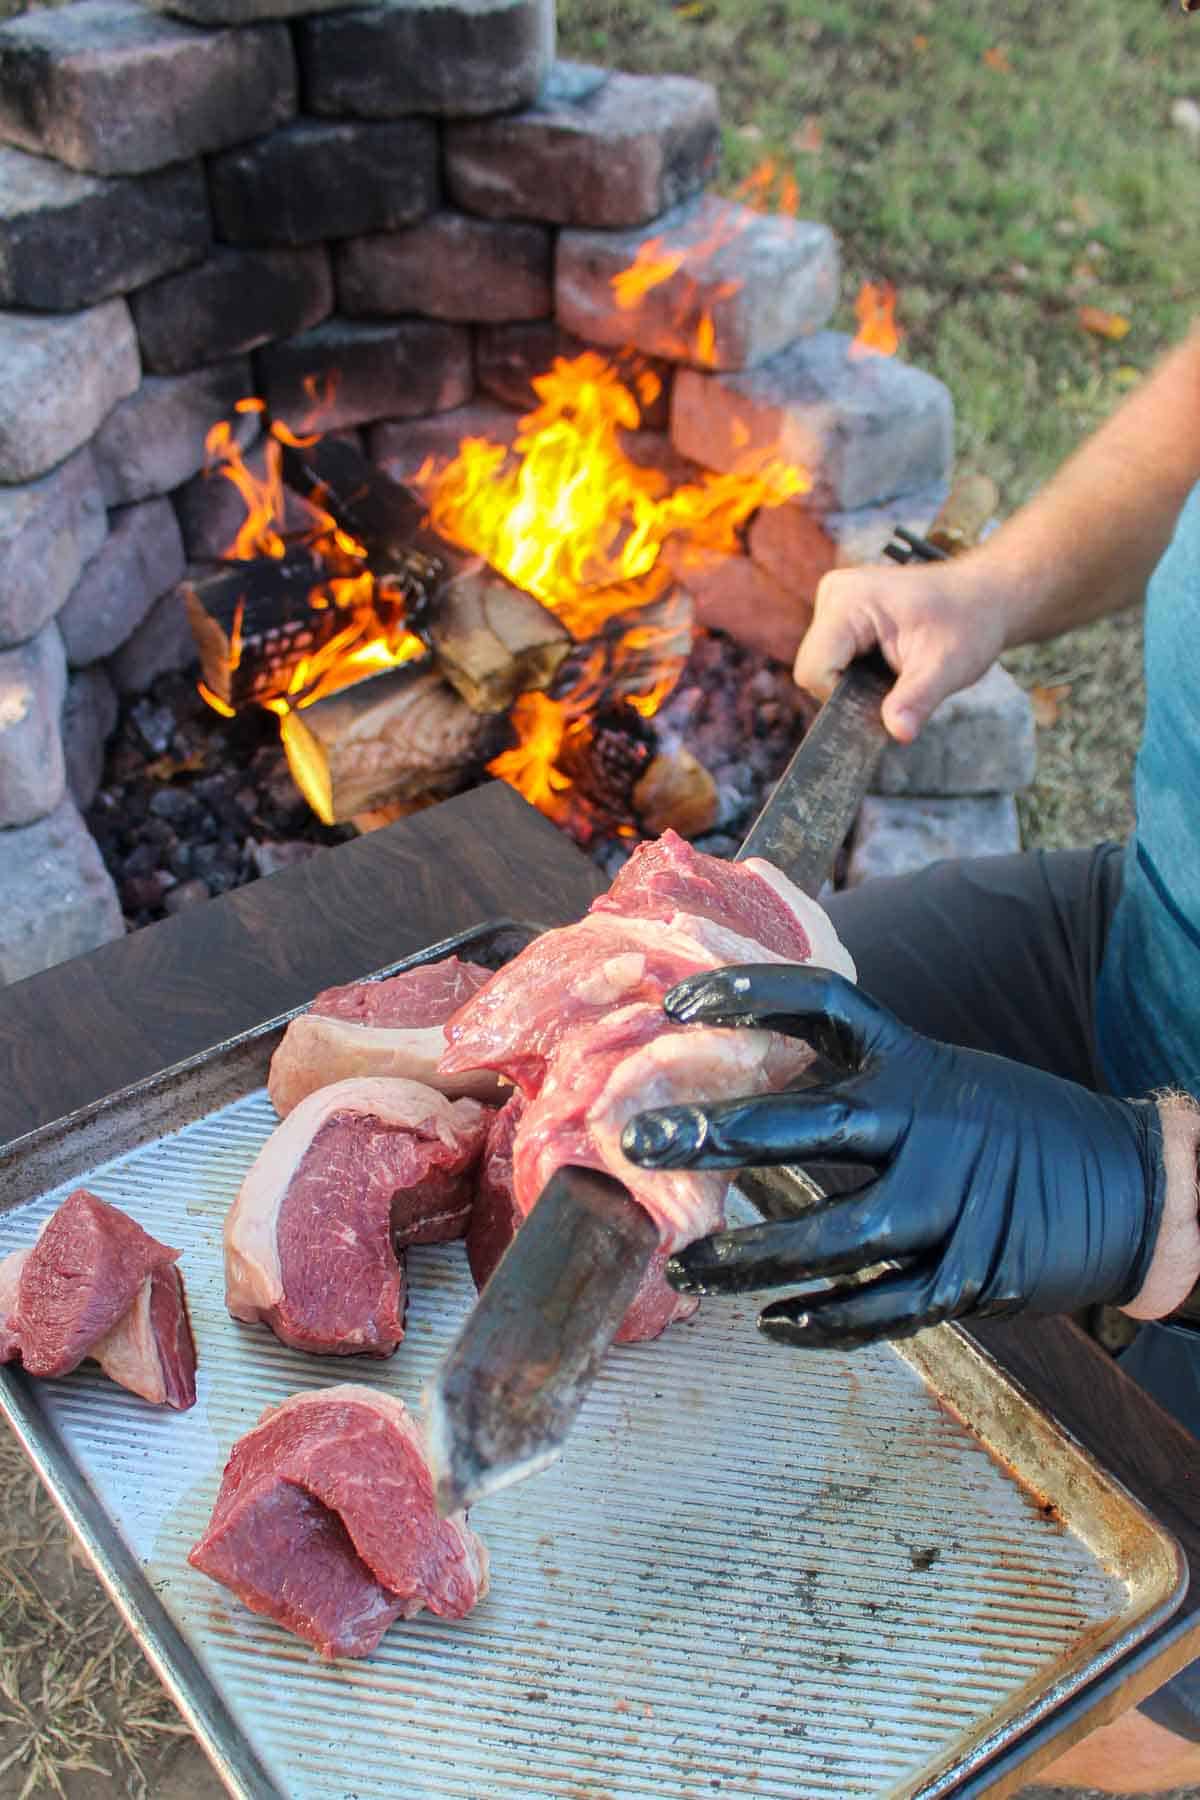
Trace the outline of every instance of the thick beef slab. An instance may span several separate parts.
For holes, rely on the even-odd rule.
[[[89,1353],[110,1379],[154,1404],[163,1404],[183,1411],[195,1403],[197,1360],[182,1278],[176,1267],[156,1268],[143,1284],[125,1316]]]
[[[558,1168],[574,1164],[605,1170],[627,1185],[659,1227],[661,1248],[621,1328],[625,1342],[652,1336],[695,1308],[667,1287],[661,1269],[671,1251],[720,1226],[729,1182],[721,1173],[645,1172],[628,1163],[620,1149],[621,1130],[634,1113],[650,1106],[771,1091],[793,1082],[812,1057],[805,1046],[766,1033],[673,1026],[660,1009],[665,992],[688,975],[734,963],[813,960],[853,978],[854,968],[821,908],[765,862],[729,863],[702,855],[672,833],[637,850],[610,890],[578,924],[545,934],[495,976],[449,1023],[444,1072],[487,1064],[515,1081],[522,1095],[521,1110],[505,1108],[488,1153],[487,1175],[468,1243],[476,1281],[499,1260],[505,1228],[516,1230]]]
[[[363,1387],[341,1385],[293,1397],[264,1414],[258,1426],[237,1442],[231,1454],[208,1530],[188,1556],[193,1566],[230,1589],[253,1611],[267,1615],[329,1657],[369,1655],[394,1619],[428,1609],[444,1617],[463,1618],[488,1590],[488,1551],[461,1514],[439,1519],[422,1433],[401,1401]]]
[[[179,1252],[159,1243],[118,1209],[79,1188],[54,1213],[33,1246],[13,1253],[0,1262],[0,1362],[20,1359],[29,1374],[55,1377],[69,1372],[85,1360],[96,1360],[109,1378],[152,1403],[184,1410],[196,1402],[196,1355],[182,1278],[175,1265]]]
[[[500,1084],[487,1070],[440,1078],[436,1069],[446,1046],[444,1023],[490,979],[490,972],[452,957],[376,982],[361,982],[326,990],[317,996],[309,1010],[292,1021],[272,1059],[268,1080],[270,1098],[281,1118],[317,1088],[353,1077],[380,1076],[413,1079],[438,1088],[452,1097],[467,1096],[485,1100],[500,1098]]]
[[[403,1338],[404,1270],[397,1252],[409,1244],[447,1241],[465,1234],[473,1200],[472,1173],[486,1138],[489,1110],[469,1099],[452,1100],[416,1082],[378,1077],[342,1081],[308,1095],[268,1139],[243,1183],[225,1224],[226,1301],[235,1319],[266,1322],[284,1343],[315,1353],[389,1355]]]

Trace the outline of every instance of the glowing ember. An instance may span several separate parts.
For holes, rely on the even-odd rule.
[[[856,358],[869,354],[893,355],[897,350],[903,335],[895,320],[896,290],[890,282],[886,281],[878,284],[865,281],[855,302],[855,308],[859,329],[850,347],[850,356]]]

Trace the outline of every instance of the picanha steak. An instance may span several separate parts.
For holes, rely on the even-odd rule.
[[[854,967],[821,907],[770,865],[755,858],[734,864],[702,854],[671,832],[641,847],[581,922],[540,936],[492,978],[449,1022],[443,1074],[485,1065],[512,1079],[522,1098],[501,1112],[487,1155],[479,1218],[468,1239],[476,1280],[499,1260],[505,1218],[519,1224],[558,1168],[573,1164],[601,1169],[622,1181],[657,1222],[661,1247],[622,1325],[624,1342],[652,1336],[696,1308],[666,1285],[661,1268],[672,1251],[720,1226],[729,1182],[724,1173],[638,1170],[620,1152],[620,1132],[635,1112],[651,1106],[778,1090],[795,1080],[812,1058],[806,1046],[764,1032],[675,1026],[660,1010],[665,992],[686,976],[733,963],[815,961],[854,979]]]
[[[250,1609],[273,1619],[330,1658],[369,1655],[396,1617],[411,1618],[424,1608],[446,1618],[463,1618],[488,1591],[488,1553],[462,1514],[439,1519],[422,1431],[400,1400],[361,1386],[337,1385],[294,1396],[268,1411],[233,1447],[208,1529],[189,1555],[189,1563],[236,1594]]]
[[[64,1376],[86,1360],[97,1360],[109,1378],[150,1402],[184,1410],[195,1403],[196,1354],[181,1275],[175,1266],[180,1252],[158,1242],[120,1210],[79,1188],[51,1216],[33,1245],[10,1254],[0,1264],[0,1362],[19,1359],[29,1374],[44,1377]]]
[[[415,1081],[371,1076],[348,1079],[319,1089],[302,1100],[270,1136],[245,1178],[224,1226],[226,1293],[229,1310],[239,1321],[267,1323],[284,1344],[315,1353],[389,1355],[402,1340],[404,1327],[404,1247],[461,1238],[467,1229],[474,1195],[474,1173],[487,1133],[490,1110],[470,1099],[453,1100]]]
[[[451,956],[380,981],[359,982],[322,991],[307,1011],[291,1021],[271,1061],[267,1088],[276,1111],[283,1118],[312,1091],[350,1077],[379,1076],[408,1078],[436,1087],[452,1097],[467,1096],[492,1102],[503,1097],[503,1086],[491,1072],[479,1070],[442,1078],[436,1071],[446,1045],[444,1022],[487,982],[490,972]]]

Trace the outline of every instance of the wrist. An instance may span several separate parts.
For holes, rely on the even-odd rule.
[[[1166,1095],[1159,1100],[1158,1109],[1163,1131],[1163,1158],[1166,1180],[1162,1217],[1149,1268],[1139,1293],[1121,1309],[1133,1318],[1148,1320],[1163,1318],[1182,1305],[1200,1281],[1200,1195],[1198,1191],[1198,1169],[1200,1165],[1200,1107],[1184,1095]]]

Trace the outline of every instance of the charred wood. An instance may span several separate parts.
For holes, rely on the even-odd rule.
[[[502,747],[507,730],[499,720],[473,712],[441,676],[427,667],[409,665],[385,673],[283,716],[281,732],[294,778],[320,818],[327,824],[345,821],[395,802],[443,798],[476,781],[487,761]]]
[[[425,503],[412,491],[370,463],[355,445],[326,435],[310,443],[284,444],[282,468],[286,484],[327,511],[342,529],[361,545],[372,568],[399,588],[407,602],[411,629],[421,630],[424,613],[440,590],[475,559],[445,540],[427,524]]]
[[[455,577],[440,594],[425,633],[441,672],[474,711],[488,714],[505,712],[521,692],[547,689],[570,650],[572,640],[565,626],[535,599],[481,563]]]
[[[261,702],[285,693],[297,661],[322,649],[346,624],[345,616],[335,606],[313,607],[310,596],[328,579],[328,569],[317,556],[300,549],[279,560],[266,558],[233,564],[201,580],[183,582],[181,589],[200,657],[203,683],[220,701],[233,710],[249,702]]]

